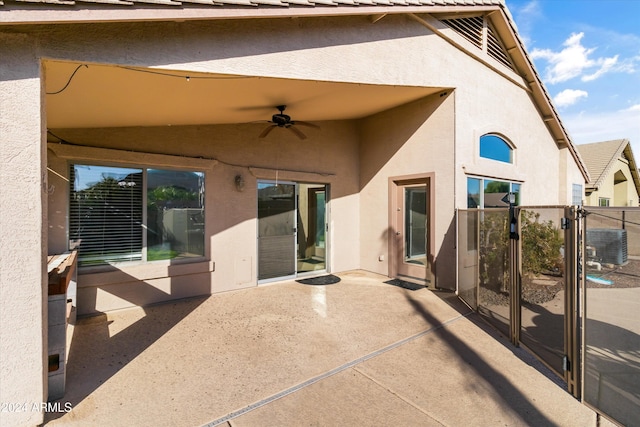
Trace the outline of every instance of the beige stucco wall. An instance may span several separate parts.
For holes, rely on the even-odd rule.
[[[461,84],[456,90],[456,170],[465,172],[457,182],[457,206],[464,209],[467,204],[466,176],[479,176],[521,183],[521,205],[563,204],[571,202],[571,183],[585,183],[572,157],[567,155],[556,144],[532,102],[527,91],[482,67],[470,62],[460,67],[465,70],[464,77],[469,84]],[[479,151],[479,138],[486,133],[496,133],[501,135],[515,146],[512,164],[481,158]],[[477,79],[484,84],[471,84]]]
[[[640,204],[637,190],[635,186],[629,165],[626,160],[618,159],[610,169],[606,177],[599,186],[597,191],[592,192],[586,199],[587,206],[599,206],[599,198],[608,198],[611,206],[623,207],[626,206],[636,207]],[[626,181],[615,185],[615,174],[619,171],[626,177]]]
[[[427,173],[434,173],[432,185],[435,189],[435,199],[431,207],[433,226],[433,243],[437,286],[455,289],[455,254],[453,242],[454,194],[454,171],[452,167],[454,159],[454,96],[450,90],[443,90],[444,96],[437,94],[419,101],[371,117],[363,121],[363,131],[360,145],[361,161],[360,179],[362,188],[360,208],[362,220],[360,238],[361,255],[360,260],[362,268],[388,275],[390,258],[388,242],[396,230],[390,228],[389,198],[395,196],[389,194],[389,177],[400,180],[404,177]]]
[[[433,173],[435,185],[434,248],[439,286],[455,288],[455,243],[454,208],[466,208],[466,176],[477,175],[522,182],[523,204],[563,204],[569,196],[557,186],[570,186],[578,175],[569,155],[563,159],[519,78],[506,70],[509,80],[461,52],[407,16],[388,16],[374,24],[366,17],[266,19],[252,21],[91,24],[12,28],[11,33],[0,31],[2,123],[2,177],[14,184],[2,191],[2,232],[7,237],[20,219],[21,233],[13,239],[2,238],[2,401],[32,401],[45,399],[44,355],[46,343],[44,273],[46,251],[58,252],[66,249],[68,163],[79,157],[86,162],[112,156],[109,152],[47,149],[43,123],[39,71],[42,58],[205,72],[330,81],[443,88],[444,96],[438,95],[364,119],[321,123],[322,129],[303,144],[289,133],[258,140],[260,125],[227,125],[151,128],[55,129],[57,135],[75,143],[117,150],[131,150],[211,159],[196,162],[199,170],[206,170],[206,259],[199,263],[143,265],[97,274],[81,274],[79,281],[79,311],[85,313],[150,303],[170,298],[235,289],[256,285],[256,179],[276,179],[325,183],[331,186],[329,210],[330,267],[333,272],[362,268],[385,274],[388,270],[385,235],[388,230],[388,178],[417,173]],[[514,165],[501,165],[479,158],[477,140],[486,132],[500,132],[517,146]],[[123,162],[163,164],[165,159],[120,151],[116,155]],[[37,424],[42,414],[11,415],[7,425]],[[245,191],[238,192],[233,183],[236,174],[245,176]],[[170,164],[191,166],[189,158],[169,158]],[[43,185],[47,175],[53,186]],[[53,172],[46,173],[45,161]]]
[[[47,381],[45,365],[47,336],[46,253],[47,234],[44,229],[46,210],[46,159],[41,142],[43,135],[40,72],[35,44],[27,37],[17,34],[0,34],[0,126],[0,176],[4,184],[0,193],[0,332],[0,401],[3,406],[0,416],[0,426],[38,425],[42,420],[42,413],[37,408],[47,397]]]
[[[564,147],[559,150],[560,160],[559,165],[560,169],[559,174],[560,181],[559,194],[559,204],[563,204],[570,205],[574,204],[573,197],[573,185],[580,185],[581,191],[581,204],[585,199],[585,194],[586,184],[584,176],[583,176],[568,147]],[[562,193],[566,188],[566,194]]]
[[[330,255],[334,255],[329,261],[333,271],[342,271],[359,268],[359,251],[352,243],[359,239],[358,178],[358,147],[357,128],[354,122],[321,122],[322,132],[317,132],[302,144],[292,133],[276,129],[266,140],[257,138],[264,125],[236,125],[147,128],[81,129],[56,129],[56,135],[75,143],[111,148],[109,150],[85,149],[49,144],[49,158],[52,178],[69,177],[69,163],[141,164],[148,166],[165,167],[170,163],[172,167],[205,171],[206,244],[204,261],[187,264],[156,262],[145,265],[121,266],[117,271],[93,272],[88,269],[82,270],[78,280],[78,305],[79,315],[191,296],[227,291],[257,285],[257,248],[256,244],[257,180],[262,179],[330,184]],[[67,186],[61,185],[59,194],[50,201],[49,228],[56,238],[50,238],[50,251],[61,250],[66,243],[66,229],[68,197]],[[121,151],[131,146],[140,152],[164,153],[162,157]],[[243,191],[237,191],[234,180],[239,173],[246,183]]]

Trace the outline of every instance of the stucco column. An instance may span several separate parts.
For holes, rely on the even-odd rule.
[[[46,399],[47,388],[45,364],[47,348],[46,241],[46,183],[46,153],[43,142],[44,133],[40,70],[35,43],[26,35],[0,32],[0,402],[2,406],[0,426],[27,426],[40,424],[44,417],[38,406]]]

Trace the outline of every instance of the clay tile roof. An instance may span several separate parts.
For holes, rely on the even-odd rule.
[[[71,5],[78,5],[97,4],[117,6],[174,6],[193,5],[217,7],[226,6],[270,7],[277,6],[281,7],[302,6],[314,7],[331,6],[356,7],[361,5],[368,6],[404,6],[408,5],[421,6],[475,6],[504,5],[504,0],[0,0],[0,11],[3,6],[10,6],[15,9],[21,5],[32,7],[41,6],[45,7],[58,6],[67,7]]]
[[[630,162],[630,168],[635,177],[633,177],[637,187],[639,186],[637,169],[629,141],[627,138],[580,145],[576,146],[589,172],[591,179],[587,186],[591,188],[597,189],[615,166],[617,159],[623,156]]]

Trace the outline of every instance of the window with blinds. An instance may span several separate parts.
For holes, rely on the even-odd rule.
[[[70,178],[69,244],[77,248],[79,266],[91,266],[136,261],[143,261],[204,256],[204,173],[197,172],[87,165],[71,165]]]

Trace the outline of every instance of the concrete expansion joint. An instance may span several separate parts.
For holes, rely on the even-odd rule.
[[[203,427],[211,427],[225,425],[232,425],[231,420],[259,408],[271,403],[279,399],[296,392],[327,378],[354,367],[359,364],[425,336],[471,315],[474,312],[470,312],[453,317],[446,321],[377,350],[312,378],[259,401],[251,404],[204,425]],[[421,408],[415,407],[441,424],[443,423],[436,419],[430,414]],[[414,404],[407,402],[414,406]]]
[[[386,391],[419,411],[435,421],[439,424],[446,427],[448,425],[441,420],[431,412],[420,406],[411,400],[405,397],[401,394],[390,388],[369,375],[365,372],[356,366],[353,370],[385,390]]]

